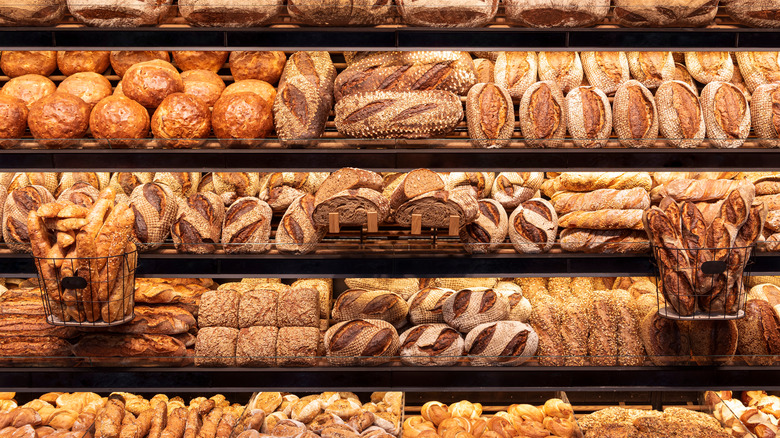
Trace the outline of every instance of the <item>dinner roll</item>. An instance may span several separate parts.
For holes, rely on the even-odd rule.
[[[110,54],[110,63],[115,73],[121,78],[131,66],[137,63],[154,60],[157,59],[165,61],[171,61],[167,51],[112,51]]]
[[[276,84],[280,78],[286,62],[286,58],[284,52],[278,51],[235,51],[230,53],[229,62],[230,69],[235,81],[247,79],[257,79],[265,81],[271,84]]]
[[[35,102],[30,108],[28,119],[28,124],[33,137],[46,147],[62,147],[78,143],[69,139],[83,139],[89,127],[89,119],[90,107],[81,99],[65,92],[56,92]]]
[[[272,103],[267,101],[257,94],[249,92],[243,92],[221,97],[214,106],[212,117],[212,123],[215,134],[222,145],[229,147],[249,147],[257,144],[250,139],[265,138],[273,128]]]
[[[112,94],[112,86],[106,77],[100,74],[92,72],[80,72],[72,75],[63,80],[58,87],[57,91],[68,93],[80,98],[91,107],[90,109],[102,99]]]
[[[184,93],[198,97],[208,105],[213,106],[220,96],[225,88],[224,81],[214,72],[207,70],[188,70],[181,74],[184,86]]]
[[[38,100],[54,93],[57,88],[53,81],[44,76],[31,74],[14,78],[8,81],[0,90],[0,94],[3,94],[21,99],[28,108]]]

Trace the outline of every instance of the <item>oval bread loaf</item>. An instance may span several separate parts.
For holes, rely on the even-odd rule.
[[[644,210],[637,209],[625,210],[605,209],[594,211],[575,211],[564,215],[559,218],[559,226],[563,228],[580,228],[604,230],[605,229],[629,229],[640,230],[644,228],[642,221],[642,217]]]
[[[412,324],[437,323],[444,323],[443,311],[443,307],[445,300],[455,293],[455,290],[438,287],[427,287],[420,290],[408,299],[409,311],[409,319]]]
[[[559,177],[560,190],[583,192],[606,188],[617,189],[628,189],[636,187],[641,187],[648,191],[652,188],[652,180],[649,173],[645,172],[563,172]]]
[[[158,172],[154,174],[153,182],[161,183],[167,185],[177,197],[185,198],[197,193],[201,178],[201,172]]]
[[[231,205],[237,198],[248,197],[253,197],[258,194],[259,186],[259,175],[254,172],[212,172],[212,179],[213,191],[222,198],[226,205]]]
[[[544,172],[501,172],[496,176],[491,189],[491,197],[499,202],[507,211],[515,209],[519,204],[528,200],[535,196],[544,180]]]
[[[726,13],[734,20],[741,24],[749,27],[776,28],[780,26],[780,17],[777,15],[780,10],[780,4],[775,0],[721,0],[719,6],[719,10]]]
[[[751,124],[750,110],[747,98],[737,86],[727,82],[712,81],[701,91],[701,102],[708,138],[716,148],[736,148],[741,146],[749,135]]]
[[[168,16],[172,6],[173,0],[146,0],[131,2],[126,2],[122,0],[103,0],[99,1],[67,0],[69,12],[78,20],[90,26],[113,28],[123,28],[158,25]]]
[[[495,289],[498,293],[507,298],[509,305],[509,313],[507,319],[510,320],[524,322],[528,322],[532,312],[532,307],[530,302],[523,294],[520,286],[512,282],[499,281],[496,286]]]
[[[451,366],[456,364],[462,356],[464,351],[464,341],[459,332],[445,324],[423,324],[411,328],[401,334],[399,341],[400,345],[399,353],[403,364],[413,366],[417,365],[428,366]]]
[[[505,366],[514,366],[522,364],[536,354],[538,343],[538,335],[530,325],[517,321],[500,321],[496,322],[480,324],[468,333],[465,340],[465,350],[473,366],[488,366],[492,365]]]
[[[406,0],[398,0],[399,11],[405,23],[410,25],[427,27],[466,28],[481,27],[491,21],[497,12],[498,0],[480,0],[476,1],[464,0],[448,1],[444,2],[433,0],[424,1]]]
[[[529,1],[509,0],[505,2],[507,19],[512,22],[518,23],[524,26],[541,28],[578,27],[586,27],[594,25],[606,17],[610,6],[608,0],[589,0],[581,1],[559,0],[533,0]]]
[[[674,75],[674,59],[671,52],[657,52],[653,51],[641,52],[633,51],[627,53],[629,69],[632,77],[646,87],[650,89],[655,89],[662,83],[668,80],[672,80]]]
[[[420,280],[416,278],[345,278],[345,283],[349,288],[354,289],[384,290],[399,294],[402,298],[407,299],[418,291]]]
[[[111,175],[109,183],[109,187],[113,189],[118,195],[123,193],[130,196],[135,188],[146,183],[151,183],[154,176],[154,172],[116,172]]]
[[[344,366],[351,365],[376,365],[388,362],[392,356],[396,356],[399,346],[399,338],[396,330],[390,323],[380,320],[358,319],[352,321],[337,323],[326,331],[324,339],[328,360],[331,364]]]
[[[750,106],[753,130],[759,140],[760,144],[766,147],[780,147],[780,115],[774,111],[774,107],[780,107],[780,84],[776,83],[759,85],[752,94]]]
[[[613,105],[613,122],[614,130],[621,144],[626,147],[649,147],[655,144],[658,137],[659,121],[655,99],[651,92],[642,84],[634,80],[629,80],[619,87],[615,95]]]
[[[308,25],[317,26],[367,26],[392,22],[396,14],[394,3],[372,0],[363,0],[318,2],[306,0],[294,0],[287,3],[287,10],[291,17]]]
[[[561,306],[555,299],[548,295],[538,295],[534,297],[533,308],[529,323],[536,332],[539,338],[538,354],[540,366],[560,366],[564,365],[565,359],[565,347],[561,332],[561,318],[562,310]]]
[[[568,228],[561,231],[560,238],[560,243],[561,247],[564,251],[571,252],[622,254],[623,253],[643,253],[649,251],[649,243],[647,235],[644,230],[628,230],[624,229],[612,230],[596,230],[586,229]]]
[[[260,253],[267,252],[271,246],[270,239],[272,211],[268,204],[255,197],[240,197],[226,211],[223,225],[221,242],[226,253]]]
[[[718,2],[713,0],[670,0],[663,3],[649,3],[643,0],[614,0],[614,17],[619,24],[631,27],[692,27],[705,26],[713,21],[718,9]]]
[[[62,19],[67,11],[65,0],[33,0],[31,1],[21,2],[14,4],[12,8],[4,8],[3,14],[0,17],[0,26],[13,26],[17,27],[36,26],[54,26]]]
[[[463,333],[467,333],[479,324],[504,320],[507,316],[509,308],[507,299],[491,288],[467,288],[457,292],[445,300],[443,308],[443,315],[446,323]]]
[[[328,115],[332,107],[333,99],[333,82],[336,76],[336,70],[328,52],[320,52],[309,51],[295,53],[287,60],[279,84],[273,107],[274,123],[277,135],[283,140],[291,140],[319,138],[324,131]]]
[[[650,207],[650,198],[648,192],[642,188],[634,188],[625,190],[605,189],[600,189],[589,192],[557,192],[551,197],[551,202],[558,214],[564,214],[576,211],[593,211],[607,209],[627,210],[628,209],[646,209]]]
[[[511,97],[517,99],[522,98],[525,92],[530,86],[536,82],[538,65],[535,52],[499,52],[495,65],[494,73],[495,77],[495,83],[508,91]]]
[[[613,95],[621,85],[630,79],[630,71],[627,57],[625,52],[595,52],[587,51],[580,54],[582,61],[584,71],[589,84],[598,88],[608,95]]]
[[[467,252],[471,254],[478,253],[485,253],[494,252],[498,250],[505,239],[508,231],[508,220],[506,212],[500,203],[492,199],[483,199],[478,201],[479,215],[475,221],[466,225],[460,229],[460,238]]]
[[[3,240],[13,252],[30,252],[30,237],[28,229],[28,216],[30,211],[37,210],[41,205],[55,201],[54,197],[45,187],[38,185],[32,185],[12,190],[8,193],[3,210],[2,225]],[[53,254],[50,257],[63,257],[63,255]]]
[[[580,57],[578,52],[538,52],[538,69],[539,79],[543,81],[553,81],[557,83],[564,94],[567,94],[573,89],[581,85],[584,77],[584,72]]]
[[[183,0],[178,3],[180,14],[191,24],[196,26],[217,27],[256,27],[263,26],[277,17],[283,8],[283,0],[264,1],[259,3],[247,2],[236,3],[231,1],[221,0]]]
[[[549,201],[539,198],[535,198],[521,204],[514,210],[509,219],[509,237],[516,251],[520,253],[533,253],[548,252],[555,242],[558,226],[558,217],[555,210]]]
[[[737,52],[736,57],[740,72],[750,93],[753,93],[759,85],[780,81],[780,52]]]
[[[206,254],[215,252],[217,244],[220,240],[222,223],[224,218],[225,208],[221,198],[212,192],[196,193],[186,199],[179,199],[178,216],[171,227],[171,234],[177,250],[184,253]]]
[[[336,300],[333,305],[332,318],[338,321],[347,321],[355,319],[380,319],[390,323],[398,329],[405,324],[409,308],[405,300],[397,294],[387,291],[379,290],[349,289],[341,294]]]
[[[476,83],[491,83],[495,82],[494,69],[494,61],[489,59],[482,58],[478,58],[473,61],[475,69],[476,75]]]
[[[529,86],[522,97],[519,109],[519,118],[521,131],[528,145],[534,147],[546,147],[553,148],[562,147],[567,127],[565,100],[558,85],[552,81],[542,81]]]
[[[469,91],[466,103],[466,114],[468,126],[469,136],[473,143],[478,146],[488,148],[498,148],[507,146],[514,130],[515,114],[511,97],[507,90],[495,84],[485,83],[475,84]]]
[[[170,188],[164,184],[154,183],[147,183],[136,187],[130,195],[130,206],[133,211],[135,219],[131,234],[131,238],[140,251],[155,249],[162,245],[169,234],[173,223],[177,216],[178,208],[176,198]]]
[[[679,63],[675,63],[675,72],[672,80],[676,80],[684,82],[689,85],[693,88],[697,88],[696,84],[685,65]]]
[[[697,81],[705,85],[714,81],[731,81],[734,71],[734,66],[729,52],[685,52],[685,66],[692,77]]]
[[[586,148],[605,147],[612,130],[612,115],[610,103],[606,95],[597,88],[589,86],[580,86],[572,90],[566,97],[567,125],[576,147]]]
[[[423,194],[406,202],[398,207],[395,214],[395,219],[398,224],[405,227],[411,227],[413,214],[421,214],[421,227],[442,228],[449,228],[450,216],[458,216],[460,227],[472,222],[478,217],[479,211],[478,203],[473,195],[466,190],[445,191],[441,190]]]
[[[314,210],[314,195],[307,194],[298,198],[290,205],[282,218],[276,231],[275,242],[277,250],[283,253],[304,254],[314,251],[319,243],[326,233],[326,229],[315,225],[312,217]]]
[[[699,146],[703,140],[706,132],[705,118],[702,113],[702,109],[695,90],[683,82],[677,81],[668,81],[661,85],[656,92],[655,98],[658,111],[660,131],[671,145],[682,148],[691,148]]]

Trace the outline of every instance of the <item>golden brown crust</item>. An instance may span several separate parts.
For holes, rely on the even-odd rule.
[[[286,57],[283,51],[234,51],[230,53],[229,61],[231,73],[236,81],[248,79],[257,79],[265,81],[271,84],[276,84],[280,78],[286,62]]]
[[[21,139],[27,127],[28,110],[23,101],[15,97],[0,94],[0,148],[8,148],[13,146],[16,142],[12,140],[2,140],[5,139]]]
[[[208,106],[202,101],[196,97],[181,93],[174,93],[165,98],[154,113],[151,119],[151,127],[155,138],[168,140],[160,140],[162,145],[167,147],[182,148],[195,147],[202,143],[211,131],[211,115]]]
[[[192,70],[207,70],[215,73],[221,69],[227,60],[230,52],[225,51],[173,51],[171,53],[175,64],[182,72]]]
[[[97,103],[102,99],[112,94],[112,88],[111,84],[106,77],[100,74],[92,72],[80,72],[72,75],[62,81],[58,87],[57,91],[70,94],[80,98],[92,108]]]
[[[181,93],[184,89],[182,78],[176,69],[170,63],[159,60],[153,60],[132,65],[127,71],[122,80],[122,92],[128,97],[148,108],[154,108],[160,105],[165,98],[174,93]]]
[[[241,81],[237,81],[225,88],[220,97],[228,96],[228,95],[241,92],[251,92],[257,94],[267,101],[273,103],[277,94],[276,90],[272,85],[265,81],[254,79],[249,79]]]
[[[92,72],[100,74],[104,73],[110,65],[110,51],[59,51],[57,54],[57,64],[58,68],[64,75],[69,76],[81,72]]]
[[[57,69],[57,54],[53,51],[3,51],[0,57],[0,70],[8,76],[12,78],[29,74],[35,74],[45,76],[51,75]]]
[[[57,92],[37,101],[30,109],[28,121],[31,132],[35,138],[48,147],[55,147],[66,146],[72,142],[66,139],[76,139],[84,137],[89,127],[89,119],[90,107],[81,99],[72,95],[61,92]]]
[[[56,86],[53,81],[44,76],[38,75],[24,75],[10,80],[3,86],[0,92],[2,94],[17,98],[23,101],[28,109],[37,101],[42,98],[50,95],[56,92]]]
[[[181,76],[184,88],[184,93],[198,97],[208,105],[213,106],[225,89],[224,81],[214,72],[207,70],[189,70],[183,72]]]
[[[115,73],[121,78],[122,78],[131,66],[138,63],[157,59],[165,61],[170,61],[170,57],[167,51],[112,51],[110,54],[110,63]]]
[[[95,138],[108,139],[112,147],[132,147],[140,143],[139,139],[148,137],[150,125],[150,118],[147,110],[140,104],[124,96],[109,96],[97,103],[90,114],[90,127],[92,134]]]
[[[215,103],[212,114],[212,123],[215,135],[224,146],[231,147],[251,146],[257,143],[251,140],[265,137],[273,130],[273,123],[272,104],[257,94],[249,92],[241,92],[222,97]]]

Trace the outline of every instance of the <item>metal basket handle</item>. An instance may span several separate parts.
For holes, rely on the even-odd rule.
[[[64,277],[61,281],[61,285],[62,289],[84,289],[88,286],[88,282],[85,278],[78,276],[72,276],[68,277]]]
[[[727,263],[724,261],[706,261],[701,264],[701,270],[704,274],[709,275],[715,275],[723,273],[727,270]]]

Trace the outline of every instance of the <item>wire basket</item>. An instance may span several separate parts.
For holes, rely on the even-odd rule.
[[[652,245],[655,265],[657,269],[656,282],[659,307],[658,312],[662,317],[681,320],[724,320],[744,318],[747,292],[744,286],[743,275],[749,275],[750,257],[755,246],[720,248],[706,248],[694,249],[661,247]]]
[[[137,264],[137,249],[115,256],[84,258],[47,258],[35,257],[35,261],[44,309],[49,324],[64,326],[93,327],[104,327],[120,325],[131,321],[134,317],[135,272]]]

